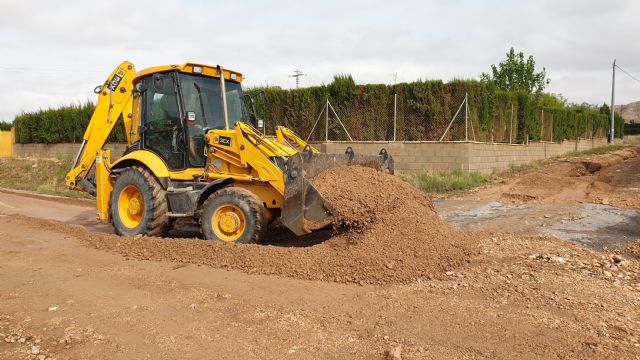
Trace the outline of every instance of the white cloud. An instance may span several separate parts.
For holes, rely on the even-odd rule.
[[[446,2],[430,1],[325,1],[221,2],[198,1],[176,2],[151,0],[132,2],[120,0],[105,2],[70,1],[61,2],[0,0],[0,68],[27,68],[31,71],[9,71],[0,69],[0,119],[10,120],[22,110],[29,111],[93,98],[92,90],[122,60],[132,60],[138,69],[161,64],[194,61],[223,65],[243,72],[247,77],[246,86],[267,84],[293,87],[294,80],[287,76],[298,67],[309,75],[301,80],[304,86],[329,82],[336,73],[351,73],[358,83],[391,83],[395,71],[399,81],[410,81],[420,78],[441,79],[474,78],[502,59],[510,46],[534,56],[539,66],[545,66],[552,81],[548,91],[564,94],[572,102],[609,102],[611,62],[617,56],[620,66],[640,76],[640,48],[634,43],[640,31],[640,3],[632,0],[602,1],[536,1],[458,0]],[[618,78],[617,103],[640,100],[640,84],[620,73]]]

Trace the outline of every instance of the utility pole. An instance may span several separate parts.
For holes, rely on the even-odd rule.
[[[616,60],[615,58],[613,62],[612,85],[611,107],[610,128],[609,141],[610,145],[614,143],[614,130],[615,124],[614,120],[615,112],[614,108],[615,92],[615,76],[616,64]]]
[[[308,75],[301,72],[303,71],[297,69],[295,71],[294,69],[294,74],[288,76],[291,77],[295,77],[296,84],[296,88],[299,88],[300,78],[300,77]]]

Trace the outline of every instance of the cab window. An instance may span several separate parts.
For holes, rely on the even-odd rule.
[[[144,148],[154,152],[164,159],[168,167],[173,170],[184,169],[184,154],[185,140],[177,98],[173,73],[160,73],[147,77],[144,82],[147,89],[143,95],[144,121],[143,144]]]

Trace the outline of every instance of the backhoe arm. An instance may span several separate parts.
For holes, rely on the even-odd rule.
[[[309,145],[311,149],[315,154],[320,152],[315,148],[310,145],[289,128],[282,126],[276,126],[276,142],[281,144],[286,145],[298,151],[302,151]]]
[[[98,151],[102,149],[113,130],[118,119],[122,115],[125,122],[131,126],[133,85],[132,81],[135,74],[135,69],[132,63],[124,61],[111,73],[105,83],[101,86],[96,107],[83,137],[83,141],[70,171],[66,174],[66,182],[70,188],[87,192],[95,196],[95,185],[85,179],[95,163]]]

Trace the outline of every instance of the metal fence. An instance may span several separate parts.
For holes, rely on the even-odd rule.
[[[423,111],[424,115],[416,116],[415,111],[411,111],[396,95],[387,107],[373,112],[366,108],[344,111],[345,106],[335,106],[328,99],[320,110],[310,131],[303,128],[297,131],[310,140],[319,141],[445,141],[460,141],[477,139],[477,126],[472,120],[466,94],[447,103],[451,106],[437,107]]]
[[[365,106],[353,108],[352,104],[334,104],[327,100],[321,108],[317,110],[315,120],[304,122],[296,122],[291,128],[310,141],[469,141],[495,143],[515,143],[524,142],[519,135],[522,130],[518,123],[518,103],[514,102],[493,110],[489,121],[482,123],[481,108],[469,100],[468,94],[463,93],[448,97],[445,101],[434,101],[434,107],[416,110],[416,105],[402,101],[396,94],[384,107],[377,106],[375,112]],[[554,142],[554,123],[553,114],[537,109],[533,115],[540,124],[540,141]],[[581,138],[589,138],[606,134],[593,134],[593,123],[588,125]],[[416,115],[417,111],[423,115]]]
[[[451,97],[442,105],[420,110],[424,115],[417,115],[414,108],[395,95],[386,108],[373,113],[366,108],[344,110],[345,106],[332,104],[328,99],[319,111],[311,129],[305,129],[303,125],[295,131],[312,141],[466,141],[515,143],[518,136],[516,103],[512,105],[510,111],[495,112],[490,128],[480,123],[478,111],[470,102],[466,93]]]

